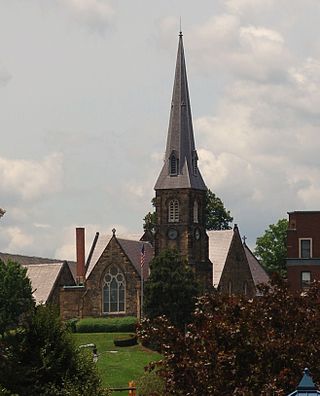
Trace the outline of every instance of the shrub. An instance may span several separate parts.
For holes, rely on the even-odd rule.
[[[128,316],[129,317],[115,318],[86,318],[79,320],[76,324],[76,331],[79,333],[90,333],[109,332],[107,333],[114,332],[135,332],[137,322],[137,318]]]
[[[77,323],[79,319],[77,318],[74,318],[70,319],[65,322],[65,326],[66,330],[67,330],[72,333],[76,333],[77,329],[76,331],[76,323]]]
[[[161,396],[165,394],[166,394],[165,389],[165,383],[164,379],[159,376],[155,370],[151,370],[153,371],[146,371],[142,377],[138,380],[137,385],[137,392],[139,396]]]
[[[29,319],[28,326],[18,329],[14,332],[7,334],[0,346],[0,383],[5,389],[20,396],[79,396],[83,395],[90,396],[105,396],[105,392],[102,388],[98,372],[91,355],[75,347],[70,333],[66,332],[65,328],[53,307],[40,305],[36,309],[33,316]]]
[[[123,347],[132,346],[137,344],[137,336],[134,334],[130,334],[125,336],[115,338],[114,341],[114,345],[119,347]]]

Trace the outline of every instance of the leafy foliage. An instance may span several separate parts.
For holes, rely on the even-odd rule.
[[[288,225],[288,219],[281,219],[275,224],[269,225],[268,229],[265,232],[262,236],[257,238],[256,243],[256,247],[254,253],[261,259],[263,267],[269,272],[277,272],[282,276],[286,274],[286,258],[287,252],[286,245],[286,241]]]
[[[205,211],[206,221],[206,230],[224,230],[231,229],[230,223],[233,221],[233,217],[231,217],[230,211],[226,210],[223,203],[219,197],[218,197],[209,189],[206,195],[206,207]]]
[[[198,293],[198,285],[195,279],[193,272],[186,262],[181,257],[176,250],[164,250],[150,262],[151,273],[148,280],[145,285],[144,296],[144,312],[147,317],[151,319],[161,315],[166,315],[174,325],[181,327],[191,319],[191,313],[194,309],[195,299]]]
[[[152,371],[146,371],[142,377],[141,377],[137,383],[137,391],[139,396],[158,396],[169,395],[165,393],[165,384],[163,379],[158,375],[157,374],[155,370],[150,370]]]
[[[0,383],[8,390],[21,396],[46,395],[61,395],[79,396],[84,394],[92,396],[105,394],[101,387],[99,378],[91,356],[87,355],[75,348],[68,332],[66,332],[57,314],[53,308],[45,306],[38,306],[26,326],[22,328],[17,328],[15,332],[7,334],[1,341],[0,348]]]
[[[143,221],[143,227],[144,231],[149,233],[152,235],[154,235],[156,230],[157,218],[155,210],[152,212],[148,212],[144,218]],[[156,199],[154,197],[151,201],[153,207],[155,208],[156,203]]]
[[[20,264],[10,261],[6,264],[0,260],[0,334],[4,335],[7,329],[11,328],[17,325],[23,314],[26,315],[33,309],[35,303],[32,294],[32,289],[30,280],[26,276],[26,268],[23,268]]]
[[[152,233],[154,235],[155,232],[157,219],[156,212],[148,212],[144,218],[143,221],[143,228],[145,232],[147,231]]]
[[[162,343],[161,351],[164,356],[163,361],[154,364],[151,368],[158,367],[160,375],[165,379],[167,393],[174,395],[230,395],[247,396],[260,395],[264,396],[273,395],[284,396],[295,389],[300,379],[303,367],[310,367],[314,379],[320,379],[320,368],[318,362],[320,351],[320,330],[319,326],[320,316],[319,304],[320,298],[320,284],[315,284],[302,295],[290,294],[284,281],[279,277],[270,285],[261,287],[262,296],[251,300],[241,297],[229,297],[217,292],[200,298],[194,314],[194,321],[187,328],[186,333],[171,325],[164,316],[151,321],[145,320],[139,330],[139,335],[143,342]]]

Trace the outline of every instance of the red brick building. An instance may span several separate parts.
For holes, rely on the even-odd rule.
[[[320,280],[320,211],[296,211],[292,212],[289,212],[289,222],[287,236],[287,266],[289,287],[294,291],[301,291],[309,286],[313,280]]]

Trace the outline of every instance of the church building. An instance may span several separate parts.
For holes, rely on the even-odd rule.
[[[257,293],[256,284],[268,281],[268,277],[246,244],[242,243],[238,227],[235,224],[234,230],[214,231],[206,231],[205,222],[205,210],[207,189],[199,168],[194,136],[182,34],[180,31],[164,163],[155,185],[155,202],[157,223],[154,236],[149,239],[147,233],[141,238],[130,240],[119,237],[114,229],[111,235],[96,234],[85,260],[85,230],[81,227],[76,229],[76,243],[77,261],[75,265],[55,264],[55,282],[41,282],[46,276],[41,275],[44,270],[48,271],[48,260],[46,265],[34,264],[29,270],[32,284],[39,285],[39,299],[51,298],[59,302],[62,319],[90,316],[123,316],[128,315],[141,316],[141,290],[149,275],[149,264],[153,257],[166,249],[177,249],[192,268],[204,292],[214,287],[227,294],[243,294],[253,298]],[[31,258],[26,258],[24,264],[29,264]]]
[[[149,263],[154,256],[166,249],[177,249],[194,271],[203,291],[215,287],[226,293],[244,294],[251,297],[257,294],[256,285],[263,278],[254,278],[249,262],[256,268],[261,265],[252,259],[241,239],[237,226],[232,230],[206,232],[205,223],[206,186],[198,166],[198,157],[195,145],[182,33],[180,32],[166,146],[164,163],[155,185],[155,202],[157,223],[154,237],[150,242],[146,241],[146,235],[136,241],[119,238],[114,229],[112,236],[101,235],[97,233],[86,262],[84,262],[84,230],[77,229],[77,284],[71,287],[65,285],[60,294],[60,309],[63,318],[90,316],[121,315],[140,315],[141,288],[142,282],[147,281],[149,273]],[[143,264],[141,255],[143,250]]]

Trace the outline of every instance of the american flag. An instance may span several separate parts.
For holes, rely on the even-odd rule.
[[[141,250],[140,264],[141,268],[143,268],[145,261],[145,250],[144,245],[143,243]]]

